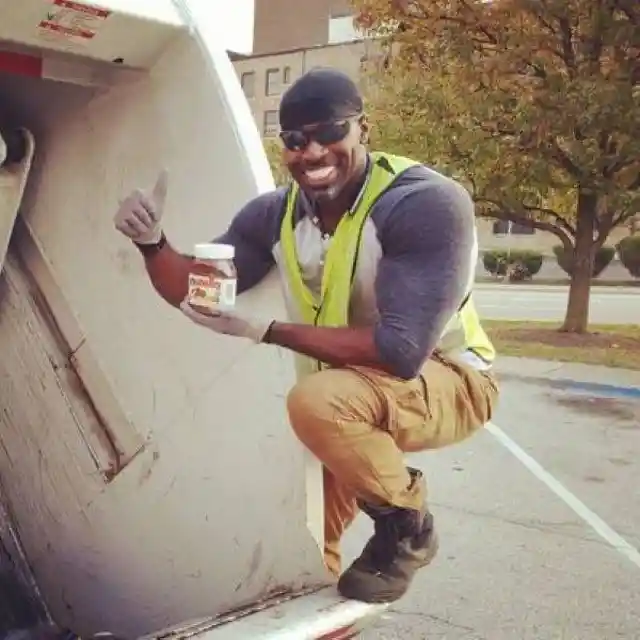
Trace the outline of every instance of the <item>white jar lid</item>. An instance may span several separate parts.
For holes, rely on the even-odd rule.
[[[201,243],[194,246],[194,257],[197,259],[222,260],[229,260],[235,258],[235,249],[234,245],[210,243]]]

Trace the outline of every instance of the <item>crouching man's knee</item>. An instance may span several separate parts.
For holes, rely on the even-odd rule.
[[[287,410],[291,426],[298,439],[306,446],[313,451],[318,447],[326,434],[322,432],[331,427],[331,387],[325,383],[325,373],[331,372],[319,372],[308,376],[299,381],[289,392],[287,398]]]
[[[373,425],[379,421],[384,412],[383,404],[379,396],[374,392],[370,382],[355,371],[348,369],[329,369],[308,376],[296,384],[288,394],[287,407],[291,426],[298,439],[316,454],[337,441],[347,439],[358,430],[358,425]]]

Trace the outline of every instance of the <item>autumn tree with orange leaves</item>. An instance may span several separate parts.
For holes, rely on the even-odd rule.
[[[384,64],[378,64],[370,97],[376,142],[387,149],[428,162],[462,179],[475,197],[479,215],[513,221],[555,234],[573,260],[569,298],[563,331],[582,333],[588,329],[590,285],[595,254],[616,226],[627,224],[640,210],[640,0],[354,0],[359,28],[378,38],[385,55]]]

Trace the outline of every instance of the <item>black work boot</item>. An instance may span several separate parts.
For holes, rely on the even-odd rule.
[[[436,555],[438,548],[438,540],[433,524],[433,518],[425,506],[421,511],[390,506],[379,507],[359,502],[360,508],[374,520],[374,533],[362,553],[343,574],[338,581],[338,590],[344,597],[370,603],[384,603],[396,601],[407,592],[417,570],[429,564]],[[422,472],[409,468],[413,483],[424,482]]]

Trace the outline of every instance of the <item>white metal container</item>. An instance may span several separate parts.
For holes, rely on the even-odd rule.
[[[224,24],[209,0],[108,0],[97,6],[65,0],[0,0],[0,114],[30,131],[30,154],[18,171],[13,164],[0,168],[0,185],[12,183],[0,205],[0,248],[6,244],[18,208],[20,212],[4,265],[0,309],[0,477],[15,530],[49,612],[55,621],[85,634],[105,629],[124,636],[246,638],[292,638],[349,637],[347,629],[378,609],[338,599],[329,583],[322,561],[322,488],[319,464],[297,443],[288,426],[283,402],[294,377],[290,354],[201,331],[162,301],[150,286],[139,252],[113,229],[112,218],[120,198],[135,187],[151,185],[162,166],[171,172],[164,228],[174,244],[185,249],[220,234],[241,204],[274,185],[260,137],[228,56],[218,44]],[[278,284],[272,278],[239,299],[239,306],[284,317]],[[208,620],[203,626],[181,624],[168,636],[154,632],[196,618]]]

